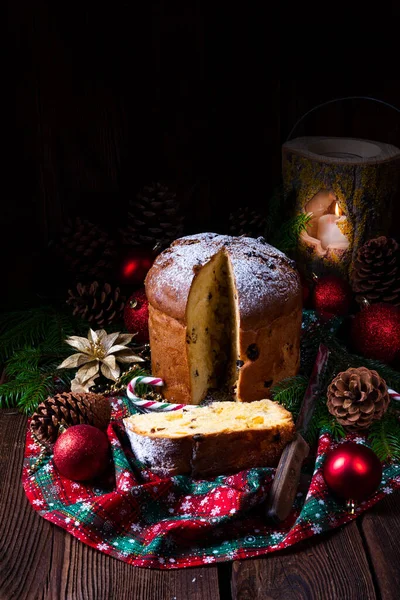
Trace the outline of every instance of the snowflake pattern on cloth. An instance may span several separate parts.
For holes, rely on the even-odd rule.
[[[77,483],[62,477],[55,467],[51,456],[40,457],[40,446],[34,442],[28,426],[23,473],[23,486],[31,505],[43,517],[93,548],[136,566],[160,569],[171,569],[212,564],[262,555],[288,547],[306,538],[318,535],[348,522],[386,496],[400,487],[400,465],[393,464],[383,465],[383,477],[378,491],[366,501],[358,505],[355,516],[348,513],[343,503],[337,502],[328,490],[321,472],[326,454],[333,445],[327,433],[321,433],[311,484],[307,494],[298,492],[292,511],[287,519],[278,526],[267,522],[265,515],[265,503],[274,475],[274,468],[254,468],[231,475],[202,480],[196,480],[184,475],[161,479],[134,458],[122,421],[129,414],[128,403],[122,398],[111,398],[112,420],[107,430],[113,459],[113,467],[103,478],[91,483]],[[364,438],[358,437],[357,443],[366,443]]]

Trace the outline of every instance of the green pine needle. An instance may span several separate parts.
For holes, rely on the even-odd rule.
[[[288,253],[294,251],[297,247],[299,238],[302,232],[305,231],[312,217],[312,213],[300,213],[287,221],[284,225],[277,229],[271,240],[271,244],[279,249],[283,252]]]
[[[308,379],[301,375],[299,375],[294,377],[288,378],[281,381],[272,388],[271,393],[273,400],[279,403],[288,410],[293,413],[295,419],[296,418],[308,384]]]
[[[400,424],[395,415],[389,413],[379,421],[375,422],[369,429],[368,434],[372,449],[381,461],[400,461]]]

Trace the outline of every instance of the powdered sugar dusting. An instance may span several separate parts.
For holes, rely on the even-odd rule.
[[[196,271],[208,262],[222,249],[230,258],[237,291],[241,328],[250,328],[256,320],[261,325],[264,314],[270,322],[282,314],[287,314],[299,305],[300,293],[300,282],[293,262],[280,251],[266,243],[263,238],[235,237],[219,235],[214,233],[204,233],[188,236],[177,240],[157,258],[146,280],[146,288],[149,300],[152,305],[175,318],[184,321],[187,300]]]
[[[157,257],[146,279],[146,290],[149,301],[152,305],[166,312],[175,318],[184,320],[185,314],[186,302],[196,271],[212,259],[231,238],[213,233],[202,233],[184,237],[177,240]]]
[[[227,249],[230,260],[237,290],[240,320],[240,326],[245,329],[247,320],[257,320],[259,326],[265,314],[270,322],[282,314],[293,310],[294,306],[293,300],[298,304],[300,293],[300,284],[298,275],[294,267],[294,263],[280,251],[264,242],[262,239],[245,238],[234,238]]]
[[[131,444],[132,449],[137,459],[146,465],[158,470],[163,469],[166,475],[169,470],[173,470],[176,466],[176,450],[177,440],[164,437],[153,437],[136,433],[132,430],[129,419],[124,419],[125,428]]]

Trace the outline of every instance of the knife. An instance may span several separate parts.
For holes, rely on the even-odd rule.
[[[268,500],[267,509],[267,517],[274,521],[283,521],[291,511],[299,483],[303,460],[308,456],[310,449],[302,434],[306,431],[311,420],[317,399],[317,395],[320,390],[322,379],[330,354],[329,350],[325,345],[320,344],[313,370],[300,408],[295,427],[296,432],[293,440],[284,449],[277,467]]]

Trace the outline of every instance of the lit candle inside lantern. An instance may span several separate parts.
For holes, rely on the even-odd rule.
[[[339,207],[337,202],[335,208],[335,214],[326,214],[321,216],[318,221],[318,227],[317,236],[321,243],[323,250],[330,246],[347,249],[349,245],[349,242],[347,238],[341,231],[338,226],[338,223],[342,223],[346,221],[346,216],[339,216]]]

